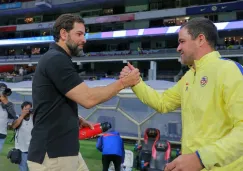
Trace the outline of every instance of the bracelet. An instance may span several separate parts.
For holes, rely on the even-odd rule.
[[[201,159],[200,155],[198,151],[195,152],[200,161],[200,162],[203,167],[204,169],[205,167]]]

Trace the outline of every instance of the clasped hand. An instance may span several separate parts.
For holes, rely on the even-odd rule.
[[[120,79],[124,87],[124,88],[131,87],[138,84],[140,81],[140,74],[139,70],[132,65],[128,62],[128,65],[124,67],[120,73],[119,79]]]

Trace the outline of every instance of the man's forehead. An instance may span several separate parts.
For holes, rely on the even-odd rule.
[[[187,29],[183,28],[179,31],[178,37],[181,38],[189,38],[190,36],[190,34],[189,34]]]
[[[75,22],[74,25],[73,30],[78,30],[82,31],[85,30],[85,27],[83,23],[79,23]]]
[[[180,29],[179,34],[188,34],[188,30],[187,29],[183,27],[183,28]]]

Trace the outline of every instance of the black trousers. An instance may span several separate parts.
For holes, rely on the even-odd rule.
[[[108,171],[111,160],[112,161],[114,165],[115,169],[115,171],[120,171],[120,169],[122,162],[122,157],[117,155],[102,155],[102,161],[103,167],[103,171]]]

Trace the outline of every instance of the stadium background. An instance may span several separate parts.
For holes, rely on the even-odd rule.
[[[122,68],[129,61],[136,67],[140,69],[143,79],[152,87],[161,92],[176,83],[187,70],[187,66],[182,66],[179,61],[179,53],[175,52],[178,44],[177,35],[180,25],[192,18],[201,16],[208,18],[214,22],[219,32],[219,38],[217,48],[223,57],[229,58],[243,64],[243,0],[133,0],[61,0],[0,0],[0,79],[15,91],[9,99],[14,102],[17,113],[20,113],[20,104],[25,100],[32,101],[31,94],[31,81],[34,75],[35,68],[42,54],[48,50],[49,44],[53,42],[51,29],[56,18],[62,13],[73,13],[83,17],[86,24],[86,36],[87,42],[82,53],[78,57],[73,57],[73,61],[81,77],[86,80],[88,86],[97,86],[106,85],[117,79]],[[134,95],[130,89],[126,89],[110,100],[93,108],[88,110],[79,106],[79,114],[88,120],[94,122],[111,121],[112,129],[120,132],[124,139],[133,140],[141,140],[145,129],[149,127],[155,127],[161,130],[161,137],[169,140],[175,144],[180,144],[181,132],[180,108],[166,115],[161,115],[147,106],[142,104]]]

